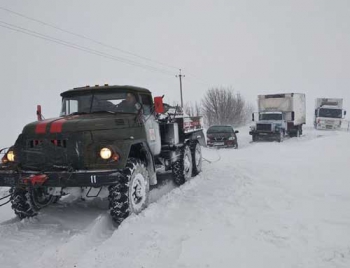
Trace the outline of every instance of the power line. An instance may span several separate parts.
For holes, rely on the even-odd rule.
[[[162,62],[151,59],[147,57],[141,56],[137,54],[128,51],[99,41],[87,36],[70,31],[44,21],[36,19],[20,13],[0,6],[1,11],[2,10],[13,14],[27,19],[41,24],[55,29],[69,34],[89,41],[100,45],[105,47],[110,48],[129,55],[151,62],[170,68],[179,70],[178,69],[180,68]]]
[[[197,80],[197,82],[198,82],[206,86],[210,87],[213,85],[207,81],[202,79],[197,76],[196,76],[191,73],[187,73],[187,78],[188,78],[192,79],[190,78]]]
[[[143,64],[133,61],[106,53],[83,46],[56,38],[46,35],[27,29],[23,27],[17,26],[0,20],[1,25],[0,26],[1,27],[14,31],[22,33],[38,38],[55,43],[68,47],[82,51],[91,54],[99,56],[113,60],[121,62],[138,67],[150,70],[168,75],[174,75],[171,72],[154,67],[149,65]]]
[[[17,26],[6,23],[9,26],[17,28],[16,32],[19,32],[31,35],[31,34],[22,31],[28,31],[35,35],[39,35],[42,37],[34,36],[39,38],[61,44],[75,49],[82,50],[88,53],[101,56],[108,58],[113,57],[114,60],[130,64],[139,67],[152,69],[155,71],[161,72],[168,75],[172,75],[169,71],[145,64],[141,63],[125,58],[119,57],[86,47],[82,46],[72,43],[67,42],[63,40],[48,36]],[[94,39],[90,37],[68,30],[62,28],[53,24],[48,23],[42,20],[37,19],[15,11],[0,6],[0,9],[10,13],[38,23],[43,25],[60,31],[89,41],[96,44],[119,51],[120,52],[151,62],[170,68],[179,70],[179,68],[175,66],[165,63],[143,56],[136,54],[131,52],[102,42]],[[202,79],[197,76],[187,72],[188,78],[195,80],[193,81],[210,87],[212,84]],[[8,27],[1,26],[11,30],[15,30]],[[60,43],[64,42],[65,44]],[[46,39],[49,38],[50,40]]]

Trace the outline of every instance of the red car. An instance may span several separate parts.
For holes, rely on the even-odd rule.
[[[229,125],[214,125],[216,126],[211,126],[207,131],[207,146],[210,147],[228,147],[237,149],[238,147],[237,133],[239,133],[239,131],[234,131],[233,127]]]

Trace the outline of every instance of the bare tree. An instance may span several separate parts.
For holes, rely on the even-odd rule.
[[[224,87],[219,87],[215,88],[212,88],[207,91],[202,101],[202,106],[203,114],[205,118],[208,125],[219,124],[227,124],[235,126],[240,126],[246,123],[252,110],[251,105],[247,104],[243,97],[238,93],[236,94],[231,87],[226,88]]]
[[[200,103],[197,102],[193,103],[191,102],[187,102],[184,107],[184,110],[187,115],[192,116],[200,116],[202,113],[202,111]]]

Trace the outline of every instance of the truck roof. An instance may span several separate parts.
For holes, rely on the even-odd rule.
[[[264,94],[258,95],[258,97],[259,99],[264,98],[280,98],[293,97],[295,95],[306,95],[303,93],[281,93],[279,94]]]
[[[60,95],[63,97],[69,95],[73,93],[77,93],[100,92],[112,90],[124,90],[131,91],[137,93],[137,92],[144,93],[151,93],[148,89],[134,86],[126,85],[105,85],[101,86],[95,85],[97,86],[87,86],[74,88],[63,92]]]

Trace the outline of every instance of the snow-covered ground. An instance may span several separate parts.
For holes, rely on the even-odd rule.
[[[126,267],[162,268],[169,267],[264,267],[268,268],[295,267],[319,268],[324,267],[350,267],[350,132],[326,132],[307,130],[303,137],[286,140],[282,144],[273,142],[251,143],[246,129],[242,129],[239,135],[240,149],[204,150],[204,172],[181,187],[175,187],[168,176],[162,175],[160,186],[152,190],[151,197],[152,203],[141,215],[128,217],[117,230],[113,225],[105,209],[106,204],[102,202],[85,202],[72,200],[68,197],[51,207],[46,209],[36,218],[20,221],[14,217],[9,205],[0,208],[0,267],[34,267],[38,268],[57,267]],[[0,194],[5,194],[6,188]]]

